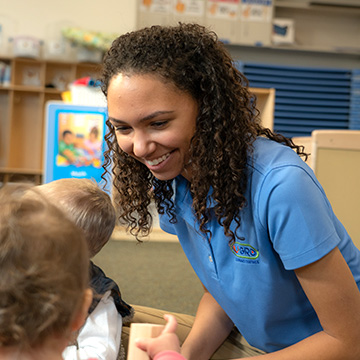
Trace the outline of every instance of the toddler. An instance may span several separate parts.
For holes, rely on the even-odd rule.
[[[0,359],[5,360],[15,359],[24,360],[59,360],[73,332],[81,327],[86,317],[89,306],[92,300],[92,292],[88,287],[88,278],[89,256],[84,236],[79,228],[72,223],[60,210],[45,199],[36,188],[25,185],[5,185],[0,191],[0,350]]]
[[[101,360],[110,360],[123,359],[125,356],[121,342],[122,323],[131,319],[133,315],[133,308],[122,300],[119,288],[113,280],[105,276],[104,272],[92,262],[90,262],[90,286],[93,290],[95,295],[89,311],[88,317],[84,325],[80,330],[75,340],[65,349],[63,356],[65,360],[86,359],[90,357],[95,357]],[[116,220],[116,214],[109,195],[100,189],[96,182],[89,179],[70,178],[57,180],[38,187],[41,192],[54,204],[64,211],[77,226],[83,230],[88,246],[90,258],[96,255],[109,240],[114,229]]]

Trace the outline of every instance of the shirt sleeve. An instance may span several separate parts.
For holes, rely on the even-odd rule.
[[[297,166],[285,166],[274,169],[266,175],[259,193],[259,217],[262,224],[266,227],[275,250],[279,255],[286,269],[292,270],[307,265],[320,259],[337,246],[340,241],[334,225],[335,216],[323,189],[313,174],[309,174],[304,168]]]
[[[181,355],[181,354],[174,351],[163,351],[159,353],[154,357],[154,360],[186,360],[186,358]]]
[[[84,325],[80,331],[77,340],[77,345],[68,346],[62,353],[64,360],[86,360],[90,358],[95,358],[99,360],[116,360],[120,347],[122,324],[122,318],[115,306],[113,298],[110,295],[110,291],[106,292],[101,300],[94,310],[88,317]]]
[[[64,141],[60,141],[58,147],[60,155],[61,154],[63,153],[66,148],[66,143],[65,145]]]

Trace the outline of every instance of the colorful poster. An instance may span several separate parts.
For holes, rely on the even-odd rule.
[[[142,0],[140,3],[140,11],[152,13],[163,13],[167,14],[169,13],[171,8],[172,0]]]
[[[272,22],[272,16],[273,4],[272,0],[242,0],[241,9],[241,21],[268,22]]]
[[[174,1],[173,5],[173,9],[174,15],[190,16],[199,17],[203,17],[205,13],[205,0],[172,0]]]
[[[107,111],[106,107],[89,106],[66,104],[62,102],[54,101],[47,102],[45,158],[44,164],[45,170],[44,183],[63,178],[91,178],[95,180],[99,183],[101,182],[103,155],[105,148],[104,138],[106,125]]]
[[[218,19],[233,20],[237,20],[238,18],[239,6],[239,1],[241,0],[208,0],[207,3],[207,17],[210,18]]]

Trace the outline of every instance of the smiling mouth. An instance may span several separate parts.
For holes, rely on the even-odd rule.
[[[151,166],[155,166],[166,160],[170,155],[170,153],[168,153],[156,159],[152,160],[145,160],[146,163]]]

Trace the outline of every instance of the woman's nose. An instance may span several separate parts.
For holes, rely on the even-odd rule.
[[[155,145],[154,141],[152,141],[151,137],[143,133],[139,133],[135,135],[133,139],[133,152],[136,157],[141,158],[145,158],[151,154],[155,149]]]

